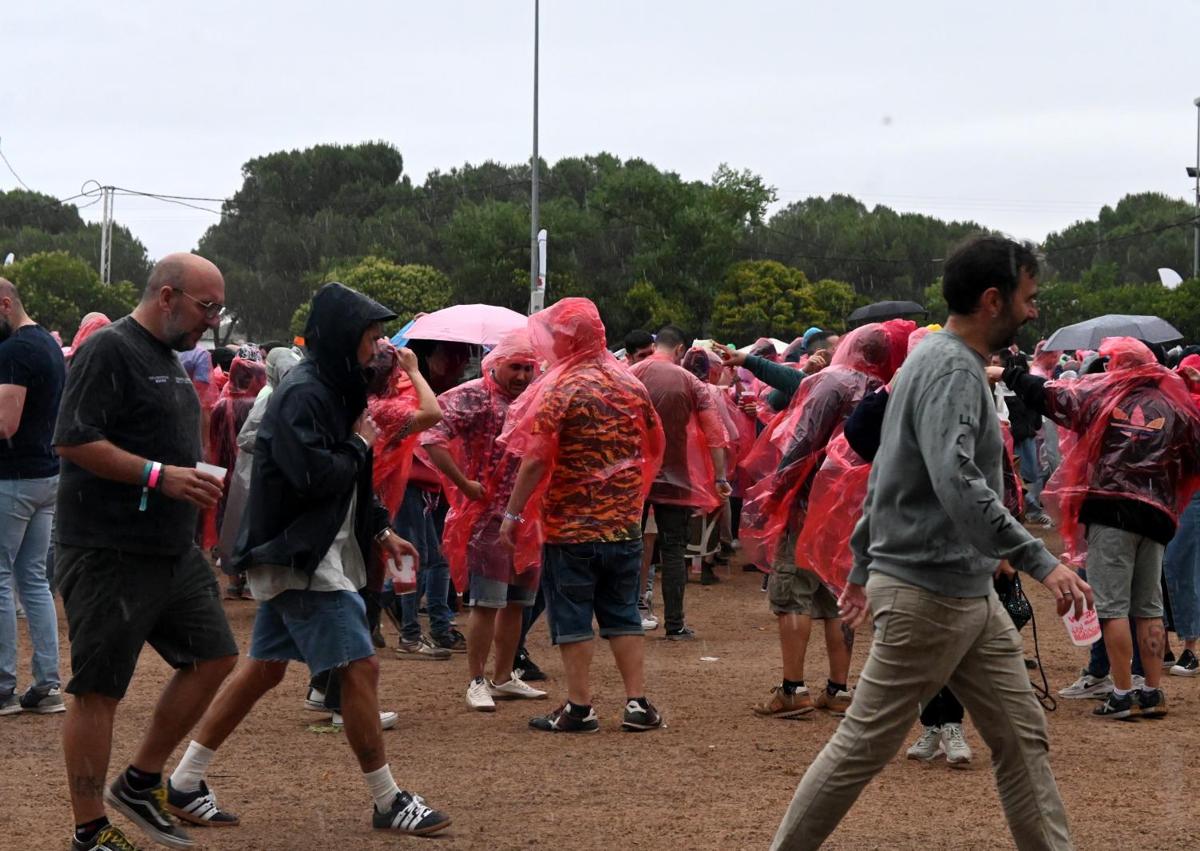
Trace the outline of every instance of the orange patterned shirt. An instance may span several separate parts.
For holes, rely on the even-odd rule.
[[[657,428],[656,414],[643,386],[631,376],[585,366],[564,377],[555,387],[546,389],[533,426],[533,434],[551,434],[557,429],[558,453],[543,504],[543,520],[548,544],[626,541],[640,539],[646,445],[642,435]],[[613,403],[617,399],[636,399],[634,409]]]

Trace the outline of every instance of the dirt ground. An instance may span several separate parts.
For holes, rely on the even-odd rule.
[[[308,731],[317,716],[303,709],[307,672],[294,665],[283,685],[264,699],[218,755],[209,779],[223,806],[243,817],[237,829],[192,831],[202,846],[217,849],[375,849],[408,844],[459,849],[567,848],[706,849],[766,848],[804,770],[834,730],[837,720],[817,713],[797,722],[756,718],[749,709],[780,677],[775,627],[756,575],[734,570],[719,587],[688,586],[687,617],[701,639],[693,643],[669,643],[653,632],[646,643],[649,695],[668,719],[666,730],[636,736],[618,730],[623,693],[611,657],[599,647],[593,672],[602,731],[593,736],[558,736],[530,731],[526,720],[553,703],[501,704],[495,714],[472,713],[465,708],[466,662],[461,654],[448,662],[401,662],[386,650],[382,655],[381,703],[401,714],[401,724],[384,736],[397,780],[451,814],[455,824],[436,840],[405,839],[371,831],[369,799],[343,735]],[[1172,713],[1161,721],[1103,722],[1088,717],[1092,701],[1062,701],[1049,718],[1052,760],[1078,848],[1122,847],[1197,848],[1200,832],[1190,787],[1200,775],[1200,753],[1193,738],[1200,712],[1200,679],[1165,678]],[[982,741],[968,722],[975,761],[967,771],[906,761],[902,751],[866,790],[826,847],[841,849],[974,849],[1011,847]],[[62,715],[0,718],[0,832],[10,848],[64,849],[71,825],[59,739]],[[170,669],[148,649],[117,719],[112,775],[129,758]],[[1043,588],[1030,588],[1040,628],[1041,656],[1054,690],[1072,682],[1086,654],[1071,646]],[[530,651],[551,676],[551,699],[562,696],[561,664],[541,624],[533,635]],[[225,607],[241,646],[247,644],[255,604],[229,601]],[[809,653],[808,681],[823,684],[827,670],[818,629]],[[20,689],[27,685],[28,649],[22,634]],[[868,647],[864,633],[854,654],[856,672]],[[62,637],[63,675],[69,674],[65,629]],[[1025,628],[1027,655],[1033,656],[1031,630]]]

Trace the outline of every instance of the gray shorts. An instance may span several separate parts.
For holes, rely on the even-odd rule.
[[[1097,614],[1100,619],[1115,619],[1130,616],[1137,618],[1157,618],[1163,615],[1161,578],[1165,546],[1138,534],[1098,524],[1089,524],[1087,532],[1087,579],[1093,590]]]
[[[469,577],[470,600],[473,605],[485,608],[501,609],[510,604],[519,604],[526,608],[534,606],[537,594],[537,585],[531,587],[508,583],[501,580],[492,579],[475,574]]]
[[[775,615],[793,614],[806,615],[817,620],[835,619],[840,616],[836,597],[815,573],[796,566],[793,560],[796,538],[788,534],[780,544],[773,565],[773,571],[768,581],[768,597],[771,610]]]

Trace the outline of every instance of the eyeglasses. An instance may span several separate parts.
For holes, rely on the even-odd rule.
[[[211,319],[222,317],[226,314],[227,309],[225,305],[220,304],[213,302],[207,302],[199,300],[182,289],[177,287],[170,287],[174,291],[180,293],[200,306],[206,318]]]

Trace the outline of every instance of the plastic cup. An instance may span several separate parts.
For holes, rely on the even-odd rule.
[[[197,471],[208,474],[222,480],[226,477],[227,472],[226,468],[202,462],[198,462],[196,466]]]
[[[395,592],[399,594],[413,593],[416,589],[416,575],[414,559],[409,555],[401,555],[399,566],[393,558],[388,558],[387,563],[388,574],[392,578]]]
[[[1074,645],[1082,647],[1091,646],[1100,638],[1102,633],[1100,622],[1095,609],[1085,609],[1082,618],[1076,618],[1072,607],[1062,618],[1070,639]]]

